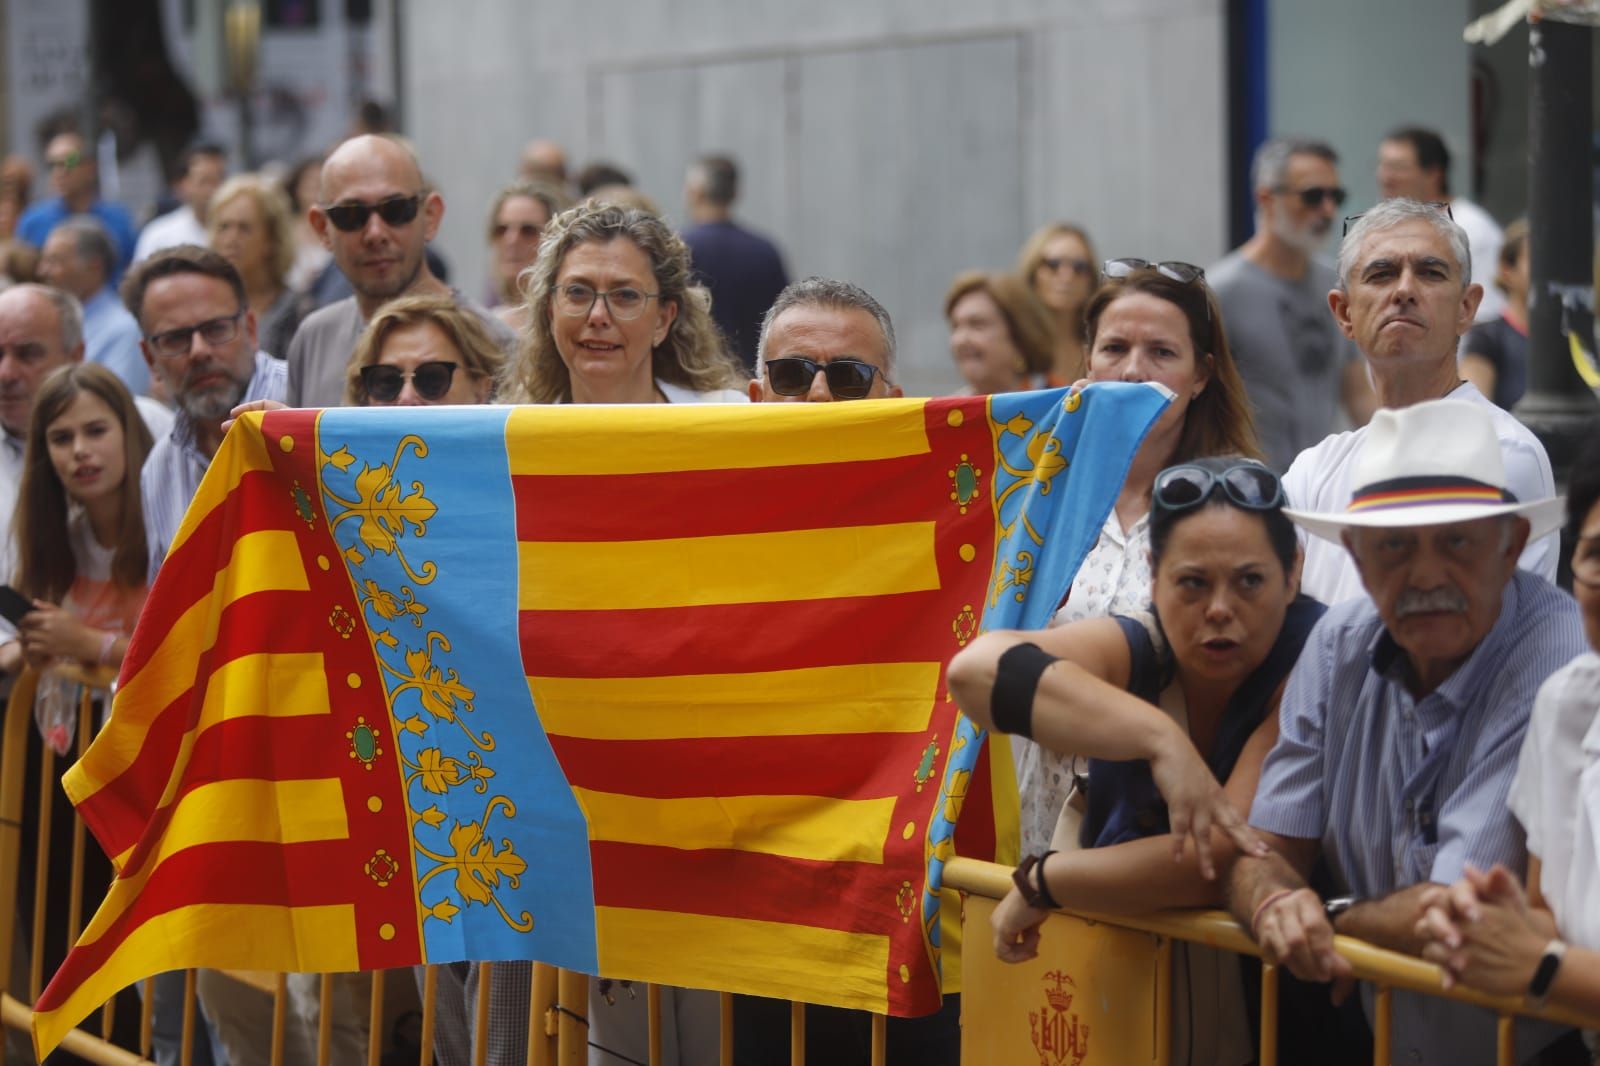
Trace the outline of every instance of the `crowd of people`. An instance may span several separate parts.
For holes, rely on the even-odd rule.
[[[1600,1013],[1600,936],[1592,905],[1600,799],[1600,450],[1592,446],[1570,481],[1573,596],[1555,586],[1563,508],[1543,445],[1509,411],[1527,385],[1528,240],[1521,222],[1502,233],[1482,209],[1449,192],[1449,152],[1431,131],[1406,127],[1383,140],[1378,174],[1386,199],[1347,222],[1336,264],[1319,259],[1345,197],[1333,148],[1309,139],[1267,141],[1252,166],[1255,235],[1210,268],[1161,259],[1098,258],[1086,227],[1054,221],[1027,238],[1012,269],[962,271],[944,296],[951,356],[971,395],[1111,381],[1159,384],[1172,400],[1141,443],[1101,532],[1043,632],[985,634],[949,665],[950,688],[966,713],[1015,739],[1025,861],[995,917],[994,950],[1008,961],[1032,957],[1051,906],[1128,913],[1175,906],[1229,906],[1271,959],[1309,983],[1344,980],[1335,931],[1438,961],[1451,980]],[[570,180],[559,144],[534,140],[485,213],[490,284],[480,300],[453,287],[432,241],[446,205],[411,148],[394,135],[361,134],[282,172],[228,175],[226,152],[201,143],[183,155],[172,209],[137,228],[129,210],[99,197],[92,153],[70,128],[44,143],[53,197],[29,204],[29,164],[8,159],[0,172],[0,511],[5,518],[4,578],[32,605],[13,626],[0,622],[0,669],[41,674],[35,714],[46,743],[70,750],[78,686],[118,667],[146,592],[233,417],[258,408],[508,403],[852,402],[904,395],[890,312],[848,279],[790,279],[776,245],[735,221],[739,168],[725,155],[700,158],[685,180],[689,226],[676,233],[619,167],[594,163]],[[1243,1064],[1256,1058],[1246,972],[1235,957],[1193,949],[1181,965],[1178,1061]],[[441,1061],[523,1061],[530,967],[496,963],[484,1031],[477,1030],[477,968],[444,969],[435,1042]],[[1397,995],[1392,1041],[1409,1062],[1478,1062],[1495,1046],[1486,1012]],[[222,975],[201,975],[198,1062],[245,1064],[265,1056],[260,1006]],[[1287,990],[1286,1062],[1344,1061],[1371,1044],[1359,1006],[1336,1010]],[[717,1042],[715,997],[672,988],[662,995],[667,1062],[711,1062]],[[598,1055],[645,1056],[643,1001],[595,978],[589,1020]],[[890,1023],[891,1062],[958,1062],[958,1002],[930,1018]],[[736,1061],[787,1061],[787,1010],[740,998]],[[867,1025],[847,1012],[810,1012],[813,1054],[862,1059]],[[365,1057],[360,982],[332,977],[342,1009],[334,1062]],[[1574,1033],[1525,1024],[1520,1046],[1550,1062],[1589,1061]],[[176,1056],[183,982],[155,982],[158,1059]],[[315,1040],[320,978],[295,975],[290,1040]]]

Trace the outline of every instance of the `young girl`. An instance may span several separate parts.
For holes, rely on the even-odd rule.
[[[72,678],[103,676],[120,665],[146,594],[146,548],[138,475],[153,441],[127,390],[113,373],[96,364],[73,364],[54,372],[39,388],[30,427],[13,533],[17,551],[16,588],[35,605],[18,626],[23,659],[42,674],[34,712],[47,742],[63,755],[71,745],[76,703]]]

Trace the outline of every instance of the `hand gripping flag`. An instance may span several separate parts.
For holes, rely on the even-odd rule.
[[[532,959],[603,975],[912,1015],[939,1006],[939,879],[953,851],[1015,860],[1015,783],[1009,757],[961,716],[945,691],[943,664],[984,628],[1044,625],[1110,510],[1137,446],[1166,399],[1150,386],[1102,386],[988,398],[742,407],[561,407],[282,411],[242,418],[214,460],[157,579],[127,655],[111,719],[64,785],[119,872],[97,914],[36,1005],[35,1038],[41,1054],[113,992],[151,974],[187,966],[333,972],[460,960]]]

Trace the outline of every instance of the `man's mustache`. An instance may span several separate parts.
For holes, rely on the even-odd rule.
[[[1405,589],[1396,606],[1397,617],[1404,618],[1413,614],[1442,612],[1465,613],[1469,607],[1465,595],[1456,589],[1447,587],[1428,590]]]

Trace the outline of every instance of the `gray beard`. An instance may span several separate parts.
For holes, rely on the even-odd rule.
[[[177,401],[180,409],[192,419],[199,421],[221,421],[242,400],[247,384],[243,382],[236,382],[228,388],[211,389],[204,392],[180,394]]]

